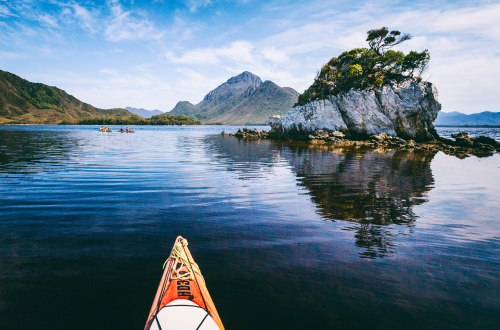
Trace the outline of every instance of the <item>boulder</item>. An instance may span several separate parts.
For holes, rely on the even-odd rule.
[[[339,131],[355,136],[366,136],[384,133],[390,136],[398,136],[405,139],[412,139],[425,141],[434,139],[434,122],[441,107],[439,102],[437,89],[430,82],[419,82],[409,79],[399,83],[394,82],[376,89],[358,90],[351,90],[347,93],[332,95],[323,100],[316,100],[302,106],[296,106],[287,113],[279,118],[272,118],[270,123],[274,132],[281,133],[288,136],[293,135],[293,131],[301,131],[308,133],[318,130]]]
[[[238,131],[233,135],[238,138],[251,139],[265,139],[268,137],[268,133],[264,130],[260,131],[257,129],[249,129],[245,127],[242,131],[242,129],[238,129]]]
[[[482,136],[478,136],[480,137],[472,138],[474,145],[478,143],[479,143],[492,146],[495,148],[496,148],[500,147],[500,143],[498,142],[494,139],[490,137]]]

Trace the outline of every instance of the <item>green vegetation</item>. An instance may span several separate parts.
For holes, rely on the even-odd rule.
[[[46,85],[39,83],[33,83],[19,77],[15,75],[9,74],[4,76],[12,86],[16,88],[19,92],[19,96],[23,99],[31,104],[38,109],[53,109],[59,112],[64,113],[64,111],[61,107],[61,98],[59,94],[56,89]]]
[[[199,125],[202,123],[200,121],[184,115],[174,115],[167,113],[159,115],[155,115],[150,118],[145,118],[135,115],[130,116],[126,117],[95,117],[82,119],[76,122],[76,124],[83,125]],[[71,124],[66,122],[61,123],[64,124]]]
[[[394,81],[398,82],[407,79],[414,79],[421,82],[421,75],[425,70],[430,59],[429,53],[427,49],[422,52],[411,51],[406,55],[402,52],[389,49],[411,38],[409,34],[402,34],[398,30],[391,31],[386,27],[368,31],[367,40],[371,48],[357,48],[344,52],[338,57],[333,57],[321,70],[317,75],[314,82],[298,99],[298,105],[303,105],[317,99],[325,99],[329,96],[347,92],[352,89],[362,90],[379,87]]]
[[[83,118],[87,118],[97,116],[104,116],[108,117],[117,116],[130,116],[132,113],[123,109],[111,109],[105,110],[96,108],[77,99],[73,96],[60,89],[39,83],[33,83],[18,76],[8,72],[0,70],[0,124],[7,123],[13,124],[17,123],[28,124],[57,124],[63,121],[74,123]]]

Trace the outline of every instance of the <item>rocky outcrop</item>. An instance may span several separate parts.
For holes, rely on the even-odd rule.
[[[394,150],[398,151],[407,150],[417,150],[437,152],[441,151],[446,154],[455,156],[459,158],[463,158],[473,155],[480,157],[484,157],[491,156],[495,151],[500,152],[500,143],[489,137],[482,136],[476,137],[469,137],[467,132],[461,132],[457,134],[452,134],[453,140],[440,137],[428,141],[418,142],[412,139],[406,139],[382,133],[369,136],[364,139],[354,138],[339,131],[317,130],[310,133],[299,141],[300,145],[329,150],[341,149],[342,150],[354,150],[358,149],[369,150],[377,150],[383,152]],[[222,136],[228,135],[233,136],[239,139],[248,139],[253,140],[262,139],[283,140],[273,131],[268,132],[263,130],[243,128],[238,130],[236,134],[228,134],[223,131]]]
[[[225,135],[234,136],[238,138],[249,139],[267,139],[269,136],[269,132],[268,132],[264,130],[260,131],[258,129],[254,129],[242,128],[244,129],[240,129],[235,133],[230,133],[228,134],[223,131],[220,135]]]
[[[440,138],[440,142],[441,141],[449,145],[451,145],[466,148],[472,148],[479,149],[485,151],[496,151],[494,150],[500,151],[500,143],[494,139],[489,137],[484,136],[474,137],[470,137],[466,131],[462,131],[462,132],[455,134],[450,135],[456,140],[454,141],[444,138]]]
[[[419,82],[409,79],[399,83],[393,83],[376,89],[360,90],[351,90],[347,93],[329,97],[323,100],[317,100],[302,106],[296,106],[280,118],[272,118],[270,123],[275,133],[281,133],[285,137],[289,137],[295,134],[306,136],[311,132],[318,130],[341,131],[353,136],[366,136],[384,133],[390,136],[396,136],[406,139],[412,139],[424,141],[431,140],[435,137],[434,122],[441,108],[436,87],[428,82]]]

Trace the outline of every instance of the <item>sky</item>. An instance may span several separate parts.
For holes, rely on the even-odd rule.
[[[200,102],[205,94],[230,78],[244,71],[250,71],[264,80],[270,80],[283,87],[291,87],[301,93],[312,83],[317,72],[331,58],[355,47],[367,47],[366,31],[384,26],[411,34],[414,38],[396,47],[403,52],[429,50],[432,59],[423,77],[438,88],[442,111],[470,113],[500,110],[500,1],[353,1],[336,1],[178,0],[110,0],[106,1],[78,0],[0,0],[0,69],[13,73],[25,79],[61,88],[81,100],[100,108],[133,107],[169,111],[180,101]]]

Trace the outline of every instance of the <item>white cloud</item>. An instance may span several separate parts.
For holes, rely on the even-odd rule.
[[[441,101],[445,102],[449,100],[462,101],[475,98],[480,100],[495,99],[499,99],[498,90],[498,86],[500,86],[500,58],[486,54],[480,55],[464,54],[455,58],[451,61],[444,59],[437,60],[431,67],[432,76],[429,80],[435,83],[439,90],[441,95],[446,98]]]
[[[138,1],[131,5],[123,1],[111,0],[101,2],[65,0],[49,0],[43,3],[44,12],[35,0],[0,0],[0,42],[6,51],[0,53],[0,60],[16,59],[17,53],[32,54],[33,49],[45,56],[67,58],[74,55],[73,40],[65,40],[67,35],[85,38],[92,34],[91,42],[85,44],[97,47],[75,57],[75,66],[82,57],[105,53],[110,55],[94,71],[106,65],[120,71],[102,68],[95,82],[83,82],[77,87],[70,87],[83,93],[85,85],[100,96],[95,101],[90,92],[85,93],[89,101],[107,104],[104,91],[127,100],[128,96],[120,92],[119,87],[131,95],[146,95],[148,89],[168,80],[173,85],[164,88],[169,92],[151,92],[147,102],[158,96],[158,101],[150,107],[166,109],[160,105],[174,103],[181,99],[200,101],[202,96],[231,76],[247,70],[283,86],[289,86],[301,92],[311,84],[315,74],[330,58],[355,47],[366,47],[366,30],[383,26],[411,33],[414,37],[396,48],[404,51],[429,49],[431,56],[430,67],[426,75],[438,87],[443,107],[452,102],[471,103],[497,99],[499,81],[500,3],[489,2],[483,5],[449,3],[437,6],[419,3],[406,8],[387,1],[366,3],[359,5],[339,1],[334,4],[323,0],[311,0],[307,4],[261,3],[248,12],[255,15],[247,20],[231,6],[224,6],[222,16],[206,15],[192,14],[197,11],[210,11],[211,0],[184,0],[187,11],[182,5],[160,22],[152,21],[157,15],[148,16],[148,11],[136,11],[140,6]],[[114,65],[109,59],[112,55],[109,51],[121,41],[140,42],[145,40],[160,40],[141,50],[140,59],[149,63],[147,67],[137,66],[138,51],[124,47],[119,62],[127,65],[126,69]],[[129,84],[141,91],[136,93],[130,89]],[[124,75],[132,69],[138,75]],[[237,15],[226,22],[229,15]]]
[[[284,51],[276,50],[275,47],[268,47],[270,48],[265,48],[261,50],[261,53],[263,58],[271,61],[277,63],[283,63],[289,61],[290,59],[289,57]]]
[[[228,61],[250,63],[255,61],[254,55],[252,53],[254,47],[250,42],[244,41],[235,41],[227,46],[216,48],[195,49],[185,52],[183,55],[176,57],[173,52],[167,52],[165,56],[169,62],[179,64],[203,65],[212,64],[218,64],[223,60]]]
[[[108,69],[103,69],[99,72],[107,74],[101,78],[95,74],[81,74],[73,72],[63,71],[57,71],[57,74],[52,73],[25,76],[32,81],[38,81],[61,88],[82,101],[100,108],[111,108],[131,106],[152,109],[158,108],[164,110],[169,110],[172,108],[164,105],[171,103],[176,95],[171,86],[156,75],[148,73],[141,72],[137,74],[124,74]]]
[[[115,70],[104,68],[100,70],[99,69],[99,73],[101,73],[111,75],[115,75],[119,74],[119,72]]]
[[[219,60],[212,49],[197,49],[185,52],[182,56],[176,57],[173,52],[166,52],[165,56],[169,62],[177,64],[203,65],[212,64],[218,64]]]
[[[0,17],[15,16],[10,10],[10,9],[5,6],[1,5],[0,8]]]
[[[16,53],[4,51],[0,51],[0,61],[12,59],[21,59],[29,57],[25,54],[21,53]]]
[[[146,19],[141,19],[133,17],[132,12],[124,11],[119,4],[114,4],[111,6],[112,16],[111,21],[105,31],[106,39],[110,41],[116,42],[124,40],[147,40],[160,39],[164,35],[155,28],[153,23]]]
[[[211,0],[185,0],[184,2],[191,12],[196,12],[198,8],[206,7],[207,6],[211,4]]]
[[[197,71],[189,69],[182,68],[178,68],[176,71],[182,75],[176,79],[177,83],[177,86],[180,90],[187,91],[193,94],[193,98],[195,103],[199,102],[208,91],[212,90],[227,80],[227,77],[217,77],[215,78],[207,76]]]
[[[500,40],[500,32],[498,28],[500,27],[500,4],[491,4],[482,6],[448,10],[438,10],[424,11],[422,10],[410,11],[400,16],[398,20],[395,15],[395,23],[398,25],[406,25],[410,28],[415,28],[421,31],[433,33],[455,33],[459,32],[474,35],[479,35],[497,40]]]
[[[96,31],[96,20],[93,13],[92,12],[76,3],[75,2],[72,6],[74,13],[75,17],[80,21],[82,26],[87,29],[93,33],[97,32]]]
[[[194,90],[201,89],[204,94],[229,78],[230,75],[236,75],[244,71],[250,71],[265,80],[271,80],[283,87],[294,87],[301,91],[308,87],[312,82],[316,73],[297,74],[293,72],[292,67],[297,64],[292,62],[290,58],[284,51],[269,46],[257,47],[250,42],[240,40],[221,47],[190,50],[179,56],[175,56],[173,52],[168,52],[165,56],[169,63],[176,64],[184,64],[187,66],[196,66],[197,70],[184,68],[176,70],[184,74],[183,80],[185,87]],[[228,73],[220,79],[216,79],[210,80],[199,72],[200,66],[204,70],[207,66],[212,68],[218,72],[222,69]],[[202,83],[202,81],[211,81],[208,83]]]
[[[57,20],[52,16],[49,14],[45,14],[43,15],[39,15],[38,18],[39,21],[46,24],[46,25],[57,28],[59,27]]]
[[[251,63],[255,61],[255,55],[251,53],[254,49],[253,44],[247,41],[234,41],[229,46],[220,48],[215,50],[216,55],[225,59],[240,63]]]
[[[304,69],[316,71],[330,58],[338,55],[343,51],[358,47],[366,47],[366,31],[373,28],[384,26],[413,34],[413,39],[396,48],[404,51],[429,49],[431,56],[430,67],[427,74],[440,91],[440,100],[446,109],[446,103],[454,103],[458,100],[476,100],[476,108],[461,108],[460,110],[468,113],[482,110],[480,104],[486,100],[498,99],[497,90],[500,83],[499,60],[500,51],[497,45],[500,39],[500,4],[492,4],[463,8],[451,8],[436,10],[415,9],[388,10],[382,5],[373,5],[346,13],[335,13],[322,9],[320,2],[314,2],[302,16],[291,13],[282,12],[282,17],[289,17],[288,21],[280,21],[276,32],[258,41],[253,41],[257,48],[273,47],[277,51],[282,52],[290,58],[289,64],[282,66],[277,65],[277,71],[270,70],[266,73],[281,76],[275,81],[282,81],[287,78],[278,72],[294,73],[290,77],[300,77],[299,71],[305,74]],[[306,85],[298,81],[291,86],[301,92]],[[261,62],[261,67],[253,70],[264,72],[266,68]],[[292,82],[297,80],[288,79]]]
[[[239,40],[228,44],[221,47],[190,50],[179,56],[175,56],[172,52],[168,52],[165,56],[169,63],[176,64],[184,64],[188,67],[195,66],[197,71],[193,69],[178,69],[178,72],[182,72],[189,77],[189,82],[186,86],[193,84],[200,88],[206,87],[202,93],[206,93],[211,89],[206,89],[210,86],[212,89],[229,78],[230,75],[236,75],[244,71],[249,71],[259,76],[265,80],[271,80],[283,87],[294,87],[301,91],[308,87],[312,82],[315,75],[315,71],[304,74],[298,74],[294,72],[293,67],[298,65],[291,60],[286,52],[269,46],[255,46],[252,42]],[[206,70],[207,66],[212,68],[218,72],[224,71],[228,72],[224,79],[215,79],[219,82],[216,86],[212,83],[208,84],[201,84],[197,82],[202,77],[195,74],[199,69]],[[204,76],[202,80],[208,80]]]

